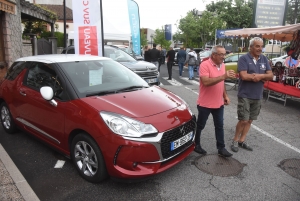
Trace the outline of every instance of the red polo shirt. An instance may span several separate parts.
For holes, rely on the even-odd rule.
[[[203,107],[210,108],[220,108],[224,103],[223,92],[224,94],[224,81],[222,81],[214,85],[210,86],[204,86],[204,85],[200,79],[200,83],[199,89],[200,91],[197,102],[198,105]],[[220,67],[218,70],[218,66],[209,58],[209,59],[201,63],[200,68],[200,73],[199,71],[200,77],[206,76],[211,78],[216,77],[218,77],[224,75],[225,71],[225,66],[223,62],[219,67]]]

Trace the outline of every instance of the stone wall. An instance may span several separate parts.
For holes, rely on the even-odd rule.
[[[5,56],[5,60],[7,64],[8,67],[11,66],[14,61],[19,58],[22,57],[22,39],[21,18],[21,14],[20,1],[16,1],[16,10],[15,14],[11,14],[7,13],[4,14],[3,25],[3,36],[4,42]]]
[[[22,49],[22,55],[23,57],[32,56],[33,55],[32,52],[33,52],[32,49],[32,45],[30,44],[23,44]]]

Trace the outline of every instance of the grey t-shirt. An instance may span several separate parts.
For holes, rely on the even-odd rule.
[[[238,72],[243,71],[247,71],[248,74],[254,74],[252,73],[259,74],[265,74],[267,70],[271,70],[268,60],[264,55],[260,55],[259,58],[256,63],[253,60],[253,58],[250,53],[247,53],[239,58],[238,63]],[[244,81],[240,79],[239,81],[238,96],[238,97],[242,98],[257,99],[262,99],[263,95],[263,84],[265,84],[261,81],[257,82],[249,81]]]

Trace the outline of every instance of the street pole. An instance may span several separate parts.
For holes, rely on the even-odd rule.
[[[68,47],[67,46],[67,42],[66,29],[66,4],[65,0],[63,0],[63,11],[64,15],[63,13],[64,19],[64,48]]]

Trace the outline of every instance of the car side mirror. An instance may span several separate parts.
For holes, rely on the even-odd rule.
[[[56,107],[57,106],[57,102],[53,99],[54,95],[53,89],[52,88],[48,86],[45,86],[40,88],[40,92],[43,98],[48,101],[50,102],[50,104]]]

